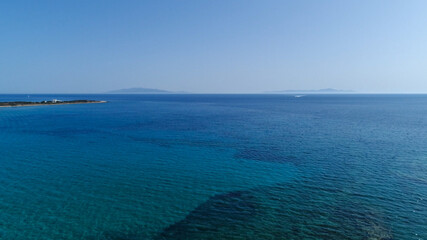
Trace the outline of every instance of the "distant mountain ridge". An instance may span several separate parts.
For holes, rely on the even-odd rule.
[[[127,89],[122,89],[110,91],[107,93],[121,94],[119,93],[126,94],[138,94],[138,93],[142,94],[159,93],[171,93],[170,91],[158,89],[146,88],[125,88]]]
[[[274,91],[269,92],[271,93],[351,93],[355,91],[349,90],[342,90],[331,88],[324,88],[326,89],[310,90],[288,90]]]

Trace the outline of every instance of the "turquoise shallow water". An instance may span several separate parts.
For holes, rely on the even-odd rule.
[[[36,101],[57,98],[63,100],[81,99],[108,100],[107,104],[95,104],[0,108],[0,239],[303,239],[427,239],[427,95],[309,95],[298,98],[289,95],[0,95],[0,101],[29,100]]]

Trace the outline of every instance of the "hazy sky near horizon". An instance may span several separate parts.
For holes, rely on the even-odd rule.
[[[247,0],[121,1],[97,0],[89,1],[11,1],[0,1],[0,93],[95,93],[124,88],[138,87],[157,88],[175,91],[241,93],[259,92],[292,89],[315,89],[326,88],[349,89],[362,92],[427,92],[427,0],[375,0],[347,1],[337,0],[287,1],[283,0],[253,1]]]

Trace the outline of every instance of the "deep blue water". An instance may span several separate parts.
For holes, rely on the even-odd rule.
[[[33,101],[56,99],[66,100],[81,99],[108,100],[106,104],[91,104],[0,108],[0,239],[258,239],[427,239],[427,95],[309,95],[298,98],[290,95],[0,95],[0,101],[28,100]]]

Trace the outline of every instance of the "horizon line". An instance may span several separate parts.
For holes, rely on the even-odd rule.
[[[45,94],[48,95],[52,94],[73,95],[81,94],[112,95],[210,95],[208,94],[216,95],[220,94],[225,95],[229,95],[227,94],[234,95],[293,95],[297,94],[314,95],[358,95],[367,94],[365,95],[374,94],[409,94],[407,95],[416,94],[427,94],[427,92],[353,92],[303,92],[305,91],[297,92],[186,92],[184,93],[180,92],[176,92],[170,91],[172,92],[156,93],[107,93],[109,92],[103,93],[97,93],[85,92],[77,93],[79,92],[70,93],[52,92],[28,93],[22,92],[24,93],[0,93],[0,95],[41,95]]]

